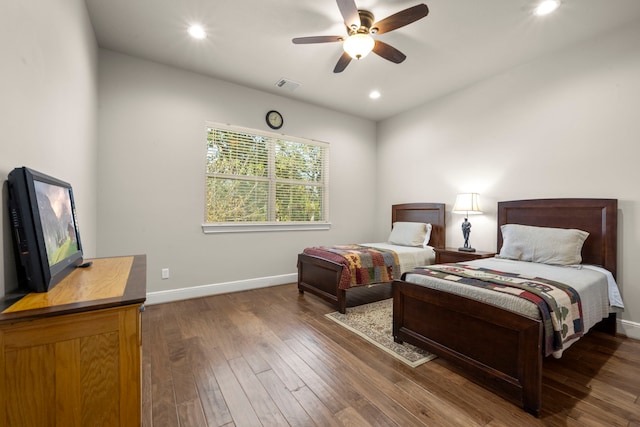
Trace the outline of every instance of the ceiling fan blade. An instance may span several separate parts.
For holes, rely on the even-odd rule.
[[[344,51],[342,55],[339,59],[333,71],[335,73],[339,73],[343,71],[348,65],[351,61],[351,56],[345,52]]]
[[[408,8],[381,20],[381,21],[374,23],[372,27],[372,32],[377,29],[376,33],[381,34],[386,33],[414,22],[427,16],[429,12],[428,7],[424,4],[421,4]]]
[[[309,37],[303,37],[293,38],[292,41],[295,44],[308,44],[317,43],[336,42],[343,41],[345,37],[341,36],[311,36]]]
[[[382,57],[388,60],[397,64],[402,62],[406,59],[406,55],[401,52],[395,48],[379,40],[376,40],[374,45],[373,52]]]
[[[337,4],[343,18],[346,26],[351,29],[356,30],[361,26],[360,18],[357,7],[354,0],[337,0]]]

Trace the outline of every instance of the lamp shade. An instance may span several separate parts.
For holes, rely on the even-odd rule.
[[[478,201],[479,197],[477,193],[462,193],[457,195],[455,203],[452,212],[459,214],[463,214],[467,215],[472,214],[482,214]]]
[[[348,37],[343,43],[343,48],[345,52],[355,59],[360,59],[366,57],[373,48],[375,44],[375,40],[367,34],[357,33]]]

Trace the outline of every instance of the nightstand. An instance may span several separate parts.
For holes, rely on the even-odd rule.
[[[497,255],[493,252],[485,252],[481,251],[469,252],[461,251],[455,248],[435,248],[436,256],[435,260],[436,264],[449,263],[462,263],[478,259],[495,257],[493,256]]]

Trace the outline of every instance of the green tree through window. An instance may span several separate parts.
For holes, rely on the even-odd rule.
[[[219,223],[322,222],[327,222],[326,202],[327,195],[328,144],[254,130],[216,124],[207,127],[206,204],[205,223]]]

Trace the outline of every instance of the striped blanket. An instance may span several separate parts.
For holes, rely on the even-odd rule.
[[[411,273],[425,275],[514,295],[529,300],[538,306],[544,326],[545,336],[545,356],[563,348],[565,342],[584,335],[584,327],[580,297],[574,289],[565,284],[547,279],[526,276],[519,274],[503,272],[461,264],[444,264],[415,269]]]
[[[342,273],[339,285],[339,289],[347,289],[351,287],[356,286],[388,282],[400,278],[401,272],[398,257],[394,251],[368,247],[355,244],[349,244],[347,245],[339,245],[328,247],[313,247],[304,249],[304,253],[310,255],[315,256],[335,262],[343,265]]]

